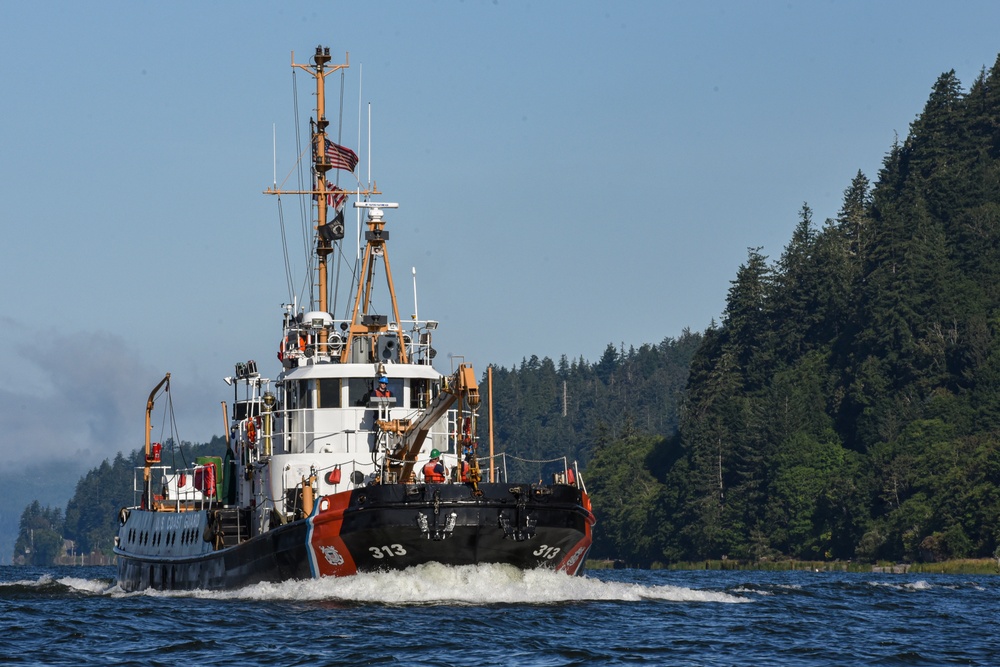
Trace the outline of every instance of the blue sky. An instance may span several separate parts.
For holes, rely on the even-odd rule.
[[[904,137],[940,73],[954,69],[965,87],[1000,54],[1000,4],[993,2],[633,2],[481,0],[416,2],[6,2],[0,29],[0,206],[4,235],[0,248],[0,357],[6,380],[0,390],[0,452],[7,466],[26,458],[71,457],[93,461],[141,446],[145,395],[167,370],[172,373],[179,437],[200,442],[223,430],[219,403],[231,397],[222,379],[237,361],[253,359],[273,378],[282,304],[288,301],[275,199],[260,193],[272,183],[276,150],[278,181],[293,170],[296,158],[291,56],[304,63],[317,45],[329,46],[338,63],[349,50],[342,142],[360,151],[363,177],[370,166],[385,200],[401,203],[390,219],[392,263],[404,318],[413,311],[411,267],[416,267],[420,316],[442,322],[436,341],[442,371],[459,354],[482,370],[488,362],[509,367],[532,355],[597,360],[608,343],[638,346],[706,327],[721,315],[730,283],[751,246],[776,259],[807,202],[820,222],[837,214],[843,192],[859,168],[873,181],[895,136]],[[371,153],[359,141],[358,108],[372,108]],[[300,111],[309,113],[309,81],[299,75]],[[285,214],[298,229],[297,209],[286,199]],[[289,238],[299,270],[301,239]]]

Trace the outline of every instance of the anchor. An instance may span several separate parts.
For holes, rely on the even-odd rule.
[[[526,509],[527,501],[522,487],[511,487],[510,492],[518,499],[513,511],[514,517],[512,522],[510,510],[500,510],[498,518],[500,528],[504,531],[504,539],[510,538],[519,542],[534,538],[537,520],[532,518]]]
[[[431,521],[428,514],[418,511],[416,514],[416,520],[422,535],[427,539],[439,541],[452,536],[457,520],[457,512],[451,512],[444,517],[444,526],[441,525],[441,507],[440,490],[435,490],[433,496],[433,528],[431,525]]]

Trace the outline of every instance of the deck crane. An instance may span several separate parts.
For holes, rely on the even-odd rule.
[[[391,437],[387,451],[391,452],[388,466],[390,473],[395,473],[397,479],[404,481],[410,477],[422,446],[433,425],[457,403],[459,412],[460,436],[468,436],[468,444],[475,450],[473,419],[481,401],[473,367],[463,362],[454,374],[445,378],[440,392],[431,402],[424,413],[417,420],[403,419],[381,420],[376,422],[377,427]],[[468,480],[477,491],[481,476],[477,460],[473,454],[469,463]],[[464,424],[469,424],[469,428],[465,429]]]

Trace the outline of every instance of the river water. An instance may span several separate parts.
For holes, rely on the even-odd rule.
[[[432,565],[405,572],[256,586],[230,592],[144,593],[124,594],[115,585],[113,568],[0,568],[0,665],[122,665],[175,667],[185,665],[403,665],[409,666],[475,665],[561,666],[568,665],[1000,665],[1000,577],[831,573],[827,572],[595,571],[573,578],[548,572],[521,572],[501,567],[448,568]]]

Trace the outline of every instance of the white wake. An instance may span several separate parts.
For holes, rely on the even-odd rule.
[[[576,577],[548,570],[520,570],[511,566],[485,565],[453,567],[430,563],[400,571],[358,574],[347,577],[258,584],[232,591],[157,592],[153,595],[176,595],[231,599],[310,601],[331,601],[401,605],[446,604],[484,605],[497,604],[547,604],[586,601],[630,601],[657,600],[677,602],[748,602],[747,598],[725,593],[672,586],[647,586],[635,583],[609,582],[586,576]]]

